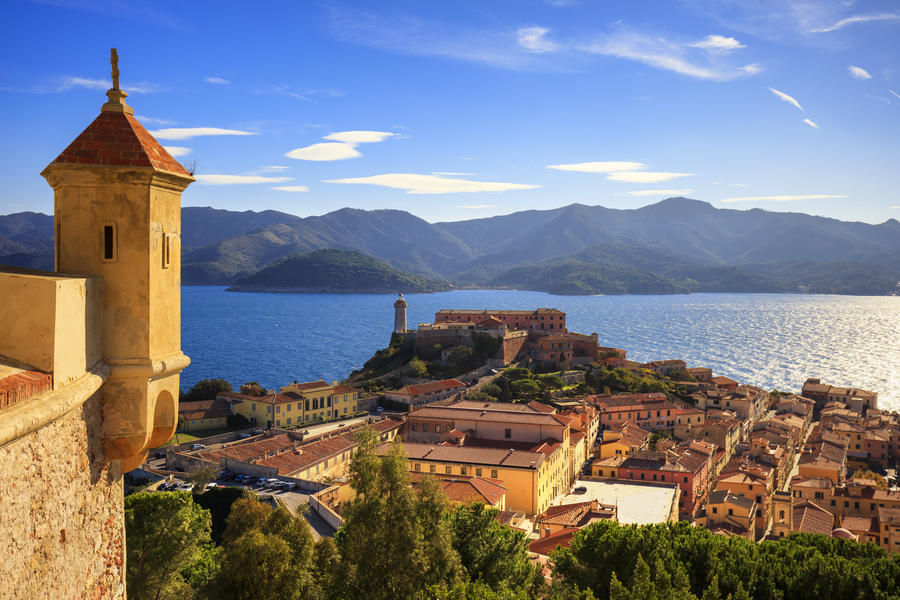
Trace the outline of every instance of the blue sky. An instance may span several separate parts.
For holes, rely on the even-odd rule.
[[[704,200],[718,207],[800,212],[875,223],[900,216],[900,4],[894,1],[640,1],[584,0],[335,2],[128,2],[123,0],[7,2],[0,30],[0,214],[29,210],[51,213],[52,195],[39,173],[97,114],[109,84],[109,47],[118,47],[122,85],[139,120],[186,165],[195,164],[198,181],[183,194],[183,205],[245,210],[275,209],[302,216],[321,214],[344,207],[405,209],[429,221],[459,220],[581,203],[633,209],[676,194]]]

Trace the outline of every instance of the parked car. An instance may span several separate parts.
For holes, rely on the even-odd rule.
[[[579,486],[574,488],[573,493],[576,494],[584,494],[588,491],[586,486]]]
[[[207,449],[207,446],[203,444],[199,443],[194,443],[196,444],[192,444],[191,449],[194,450],[200,450]]]

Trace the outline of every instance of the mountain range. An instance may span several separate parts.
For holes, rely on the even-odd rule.
[[[683,198],[671,198],[637,209],[614,209],[576,204],[549,210],[530,210],[496,217],[431,224],[405,211],[342,209],[324,215],[302,218],[276,211],[240,212],[186,206],[182,211],[183,283],[228,285],[292,256],[326,248],[355,251],[378,259],[397,269],[461,287],[517,288],[568,294],[723,292],[809,292],[880,295],[900,292],[900,222],[894,219],[876,225],[843,221],[804,214],[715,208],[709,203]],[[38,213],[19,213],[0,217],[0,263],[47,268],[52,258],[52,218]]]

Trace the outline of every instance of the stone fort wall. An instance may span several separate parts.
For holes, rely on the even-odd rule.
[[[0,600],[23,600],[41,599],[76,600],[100,600],[124,598],[125,560],[122,477],[105,465],[101,441],[97,433],[102,431],[98,394],[94,394],[85,403],[46,426],[0,447],[0,581]]]

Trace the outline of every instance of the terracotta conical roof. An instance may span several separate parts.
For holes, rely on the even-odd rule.
[[[131,114],[104,110],[51,164],[75,164],[109,166],[139,167],[152,168],[190,177],[190,175]]]

